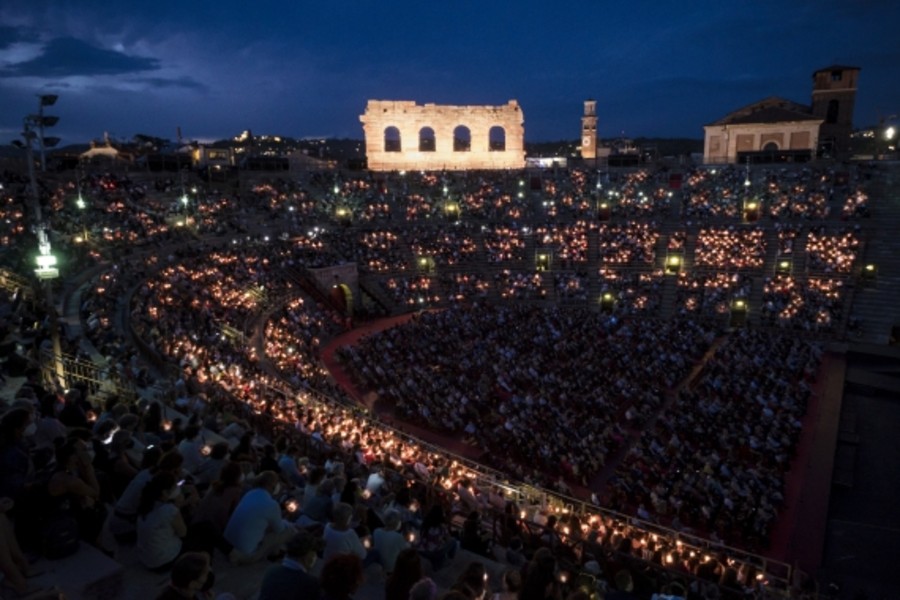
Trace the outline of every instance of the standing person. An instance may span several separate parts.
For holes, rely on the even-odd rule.
[[[297,530],[282,518],[281,508],[275,498],[280,489],[279,476],[272,471],[265,471],[257,478],[256,487],[244,494],[231,516],[225,529],[224,538],[244,555],[242,562],[249,563],[258,562],[269,555],[277,552]]]
[[[296,534],[286,543],[286,556],[281,565],[270,567],[264,576],[261,584],[258,600],[291,600],[295,598],[307,598],[317,600],[321,595],[321,589],[318,579],[310,573],[318,558],[317,554],[323,548],[323,541],[307,531],[303,530]]]

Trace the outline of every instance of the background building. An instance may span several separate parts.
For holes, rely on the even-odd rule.
[[[812,105],[804,105],[779,97],[770,97],[739,109],[704,127],[704,159],[705,163],[762,162],[803,162],[818,156],[834,156],[846,153],[849,149],[849,141],[852,130],[852,118],[859,68],[835,65],[816,71],[813,76]]]

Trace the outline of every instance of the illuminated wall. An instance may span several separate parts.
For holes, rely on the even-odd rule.
[[[365,134],[368,169],[378,171],[411,170],[520,169],[524,167],[524,118],[521,108],[514,99],[502,106],[462,106],[427,104],[419,105],[412,101],[369,100],[364,114],[360,118]]]

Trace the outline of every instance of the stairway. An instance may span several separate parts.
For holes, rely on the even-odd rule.
[[[860,325],[857,331],[848,334],[853,338],[874,343],[885,344],[890,342],[892,328],[900,323],[900,254],[897,250],[896,236],[900,226],[900,164],[884,164],[878,166],[882,171],[868,188],[872,217],[859,220],[865,244],[862,259],[855,273],[859,277],[849,310],[850,319],[859,319]],[[876,273],[873,280],[866,280],[864,266],[868,264],[876,265]]]

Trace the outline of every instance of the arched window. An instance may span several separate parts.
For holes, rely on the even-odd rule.
[[[769,141],[764,145],[762,150],[765,152],[777,152],[779,149],[777,142]]]
[[[500,126],[492,126],[489,131],[489,151],[505,151],[506,147],[506,138],[505,129]]]
[[[436,149],[436,141],[434,129],[430,127],[423,127],[419,132],[419,152],[434,152]]]
[[[455,128],[453,133],[454,137],[454,151],[461,152],[467,152],[471,150],[471,134],[468,127],[461,125]]]
[[[833,99],[828,102],[826,117],[826,123],[833,124],[838,122],[839,110],[839,102],[837,99]]]
[[[388,126],[384,132],[384,152],[401,152],[401,138],[399,129],[394,126]]]

